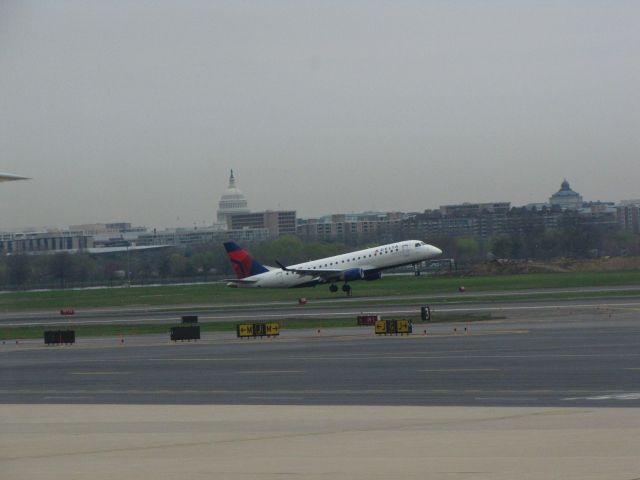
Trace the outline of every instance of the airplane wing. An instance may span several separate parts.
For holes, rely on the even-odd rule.
[[[0,173],[0,182],[9,181],[22,180],[26,180],[30,179],[30,178],[13,174],[4,173]]]
[[[286,267],[278,261],[275,262],[285,271],[287,271],[301,275],[307,275],[316,277],[325,282],[332,282],[342,280],[344,280],[346,274],[348,277],[348,272],[361,271],[363,275],[368,271],[376,271],[380,268],[368,267],[360,267],[345,269],[314,269],[294,268]]]

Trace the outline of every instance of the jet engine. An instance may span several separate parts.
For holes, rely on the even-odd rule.
[[[377,280],[381,279],[382,273],[382,272],[378,270],[373,270],[375,271],[368,271],[364,273],[364,275],[363,279],[366,281],[370,281]]]
[[[365,278],[365,273],[363,269],[359,268],[353,268],[344,271],[341,275],[341,279],[345,281],[345,282],[359,280]]]

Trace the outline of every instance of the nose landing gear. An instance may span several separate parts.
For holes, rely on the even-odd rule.
[[[419,276],[421,275],[420,264],[418,263],[414,263],[413,266],[414,270],[414,274],[415,276]]]

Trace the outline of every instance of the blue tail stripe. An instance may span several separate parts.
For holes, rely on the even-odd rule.
[[[251,275],[256,275],[262,273],[268,272],[268,269],[254,259],[252,260],[251,269]]]
[[[236,243],[232,241],[227,241],[229,242],[224,242],[224,246],[226,251],[229,253],[235,251],[241,250],[241,247]]]

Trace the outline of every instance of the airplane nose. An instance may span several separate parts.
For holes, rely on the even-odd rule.
[[[432,247],[432,252],[434,256],[441,255],[443,253],[442,250],[437,247],[433,246]]]

